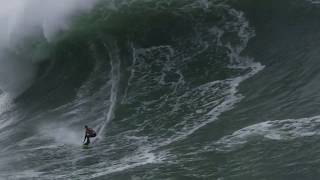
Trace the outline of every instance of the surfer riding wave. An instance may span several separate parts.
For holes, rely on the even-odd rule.
[[[89,128],[86,124],[85,129],[85,133],[84,142],[83,140],[84,145],[89,145],[90,143],[90,138],[96,137],[96,132],[91,128]]]

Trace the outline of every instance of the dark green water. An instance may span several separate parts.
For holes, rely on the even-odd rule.
[[[320,166],[319,135],[320,118],[319,113],[319,73],[320,7],[315,1],[295,0],[233,0],[228,2],[216,0],[139,0],[133,1],[118,0],[114,1],[102,1],[90,12],[73,17],[70,30],[60,33],[55,41],[48,42],[41,31],[15,47],[20,49],[18,56],[9,49],[6,56],[16,58],[22,57],[44,61],[38,65],[37,76],[29,89],[13,100],[5,92],[1,96],[1,130],[0,179],[157,179],[184,179],[249,180],[318,179]],[[98,131],[98,137],[91,149],[82,149],[83,128],[86,124]]]

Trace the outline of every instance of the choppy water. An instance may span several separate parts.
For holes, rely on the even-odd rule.
[[[32,37],[42,45],[29,47],[29,43],[24,43],[25,51],[19,51],[26,57],[43,59],[32,86],[16,98],[5,92],[0,95],[0,178],[5,179],[213,179],[221,180],[260,179],[317,179],[320,162],[318,146],[320,120],[319,116],[320,88],[319,57],[320,27],[319,23],[320,11],[317,1],[289,0],[278,1],[274,0],[241,0],[228,2],[216,0],[118,0],[112,1],[102,1],[89,13],[84,13],[75,18],[70,30],[61,33],[56,41],[47,42],[43,32]],[[98,137],[91,149],[82,149],[83,126],[87,124],[97,130]]]

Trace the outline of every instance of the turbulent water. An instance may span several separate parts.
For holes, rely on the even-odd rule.
[[[17,97],[5,89],[0,96],[0,179],[133,179],[190,179],[247,180],[318,179],[320,164],[319,136],[320,120],[320,70],[319,60],[320,54],[320,2],[313,0],[229,0],[106,0],[99,3],[91,11],[73,16],[69,29],[59,32],[55,40],[47,40],[42,30],[7,50],[1,58],[26,58],[36,63],[36,72],[30,86],[22,85],[24,91]],[[82,149],[85,124],[98,131],[98,135],[90,149]]]

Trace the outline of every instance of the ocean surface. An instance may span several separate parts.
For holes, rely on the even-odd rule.
[[[32,84],[27,85],[15,96],[8,90],[3,90],[0,95],[0,179],[25,180],[63,180],[67,179],[78,180],[214,180],[317,180],[320,176],[320,1],[304,0],[102,0],[90,11],[74,15],[67,31],[60,31],[54,40],[46,38],[46,31],[39,27],[38,31],[4,52],[1,58],[30,59],[36,72],[32,77]],[[88,125],[98,132],[91,149],[83,149],[84,125]]]

